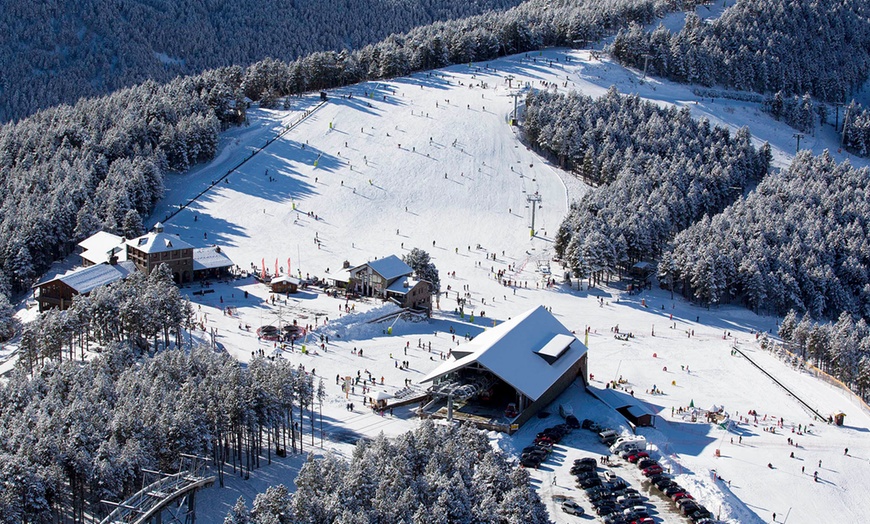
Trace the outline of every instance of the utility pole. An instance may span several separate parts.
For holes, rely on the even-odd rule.
[[[512,82],[515,78],[514,75],[510,74],[505,77],[505,79],[509,85],[509,89],[513,88],[512,87]]]
[[[841,138],[841,146],[844,144],[848,118],[849,114],[849,107],[844,108],[844,120]]]
[[[647,73],[648,61],[651,55],[647,54],[643,54],[645,55],[642,55],[644,59],[644,65],[643,76],[642,80],[645,80]]]
[[[799,152],[801,139],[804,138],[804,135],[800,133],[796,133],[792,136],[797,139],[796,154]]]
[[[535,213],[537,205],[542,201],[540,194],[536,191],[533,195],[528,195],[527,200],[531,208],[531,227],[530,236],[533,237],[535,236]]]

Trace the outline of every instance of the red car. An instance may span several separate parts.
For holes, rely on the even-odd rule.
[[[654,465],[642,470],[642,474],[647,477],[653,475],[662,473],[663,471],[662,467],[659,465]]]
[[[631,455],[627,457],[628,462],[632,463],[636,463],[639,460],[643,458],[648,458],[649,454],[645,451],[641,451],[639,452]]]
[[[692,499],[693,497],[687,492],[678,492],[671,495],[670,497],[675,503],[677,500],[684,499]]]
[[[655,524],[655,522],[653,518],[649,517],[644,517],[639,519],[632,521],[632,524]]]

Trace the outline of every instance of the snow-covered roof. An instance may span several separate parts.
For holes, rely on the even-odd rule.
[[[82,249],[83,253],[89,251],[100,252],[104,253],[124,243],[124,239],[117,235],[104,231],[100,231],[78,243],[78,246]]]
[[[195,248],[193,251],[193,267],[194,271],[198,271],[208,269],[230,267],[234,265],[232,261],[216,246],[205,248]]]
[[[587,350],[586,346],[541,305],[523,314],[486,331],[458,349],[469,354],[461,358],[443,363],[420,382],[432,381],[474,363],[481,365],[533,401],[545,393],[558,379],[584,356]],[[540,353],[545,347],[548,353],[562,353],[550,364]]]
[[[116,257],[117,261],[123,261],[127,260],[127,253],[122,242],[115,246],[106,250],[98,249],[90,249],[81,253],[81,258],[95,264],[109,263],[112,256]]]
[[[281,275],[271,279],[270,284],[287,283],[294,284],[298,286],[301,282],[301,280],[297,278],[285,275]]]
[[[177,236],[167,234],[163,232],[152,232],[140,237],[132,239],[127,241],[125,244],[146,253],[156,253],[186,249],[193,249],[192,245],[182,240]]]
[[[367,266],[380,275],[388,281],[401,276],[410,275],[413,273],[413,269],[395,255],[389,255],[389,256],[363,264],[352,269],[350,273],[354,273],[359,269]]]
[[[85,294],[97,288],[125,278],[131,273],[136,271],[135,265],[130,261],[124,261],[114,265],[106,264],[101,264],[78,269],[61,276],[40,283],[35,286],[40,286],[55,281],[60,281],[64,283],[80,294]]]
[[[350,278],[350,268],[343,268],[336,271],[325,279],[330,280],[336,283],[345,283],[349,282]]]
[[[407,276],[398,279],[390,285],[387,289],[388,292],[396,294],[400,294],[404,295],[406,294],[417,285],[420,281]]]

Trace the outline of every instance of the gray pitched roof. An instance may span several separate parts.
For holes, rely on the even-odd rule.
[[[353,268],[352,272],[365,266],[369,267],[388,281],[402,276],[411,275],[414,270],[394,254],[388,256]]]
[[[226,254],[216,246],[205,248],[195,248],[193,251],[193,267],[194,271],[217,268],[231,267],[235,264],[228,258]]]
[[[97,288],[125,278],[131,273],[135,272],[136,268],[132,261],[124,261],[114,265],[106,264],[100,264],[78,269],[64,275],[39,283],[35,286],[40,286],[55,281],[60,281],[64,283],[80,294],[86,294]]]

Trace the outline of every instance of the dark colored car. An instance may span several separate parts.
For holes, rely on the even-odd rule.
[[[677,482],[670,478],[663,478],[663,479],[654,483],[654,484],[660,492],[667,488],[673,486],[680,486]]]
[[[603,520],[605,524],[628,524],[628,522],[623,515],[618,513],[614,513],[606,516]]]
[[[583,472],[595,472],[596,467],[588,464],[576,464],[570,470],[571,474],[575,474]]]
[[[618,505],[615,498],[610,495],[602,495],[590,501],[590,502],[594,508],[598,508],[602,506],[616,506]]]
[[[521,459],[520,464],[524,467],[530,468],[529,467],[537,469],[542,461],[542,460],[535,458],[531,458]]]
[[[580,428],[581,426],[579,420],[573,415],[569,415],[564,419],[566,420],[566,424],[569,428],[576,429]]]
[[[664,473],[661,474],[652,476],[651,476],[646,479],[648,482],[654,485],[661,481],[666,480],[672,480],[670,476]]]
[[[700,509],[693,513],[688,516],[693,522],[697,522],[704,519],[712,518],[713,516],[711,512],[705,508],[701,507]]]
[[[597,486],[602,486],[602,481],[598,478],[589,478],[578,482],[578,484],[581,488],[585,488]]]
[[[603,516],[612,514],[617,513],[621,510],[615,505],[603,505],[596,508],[596,515]]]
[[[651,458],[645,458],[638,460],[636,463],[639,469],[644,469],[650,466],[658,463],[657,461]]]
[[[594,458],[590,457],[584,457],[586,458],[576,459],[574,462],[574,466],[578,465],[583,464],[592,466],[594,468],[598,466],[598,460]]]
[[[683,504],[679,507],[680,513],[687,516],[702,508],[696,501],[691,501]]]

